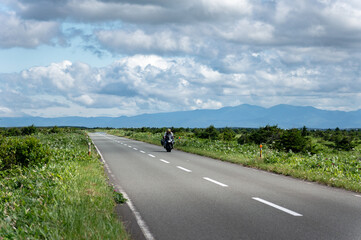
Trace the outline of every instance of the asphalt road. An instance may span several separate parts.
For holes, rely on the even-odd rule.
[[[340,240],[361,240],[361,194],[346,191],[332,188],[241,166],[174,150],[170,153],[166,152],[164,148],[157,146],[101,133],[88,134],[101,153],[105,162],[105,167],[109,175],[130,200],[129,203],[147,239],[171,240],[176,239],[188,240],[215,239],[275,239],[279,240],[284,239],[291,240],[295,239]]]

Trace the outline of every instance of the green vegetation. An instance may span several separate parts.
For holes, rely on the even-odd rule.
[[[176,141],[175,148],[185,151],[218,159],[257,168],[306,180],[317,182],[331,186],[338,187],[354,191],[361,192],[361,130],[309,130],[305,127],[301,129],[291,129],[287,130],[281,129],[276,126],[267,126],[257,129],[233,129],[229,128],[217,129],[213,126],[204,129],[172,128]],[[166,128],[127,128],[123,129],[106,129],[109,134],[127,137],[138,140],[160,145],[160,139]],[[263,144],[263,157],[260,159],[260,144]]]
[[[122,195],[118,193],[114,194],[114,189],[108,185],[101,162],[95,154],[91,156],[88,155],[88,140],[85,132],[76,129],[62,128],[39,129],[33,126],[25,128],[0,129],[0,239],[130,239],[122,225],[117,219],[114,212],[114,207],[116,203],[125,201]]]

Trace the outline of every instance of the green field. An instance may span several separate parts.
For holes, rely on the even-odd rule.
[[[101,163],[96,155],[88,156],[88,138],[84,131],[73,129],[61,129],[56,127],[49,129],[39,129],[32,127],[20,129],[3,129],[0,133],[0,229],[0,239],[130,239],[123,226],[118,220],[114,212],[115,200],[119,199],[119,194],[114,193],[114,189],[109,186]]]
[[[361,130],[314,130],[300,129],[283,130],[276,127],[267,126],[259,129],[216,129],[212,127],[205,129],[191,129],[177,128],[173,129],[176,139],[175,148],[185,151],[217,159],[294,177],[352,191],[361,192]],[[103,130],[108,133],[160,145],[160,141],[165,129],[149,128],[141,128],[137,129],[113,129]],[[260,158],[260,144],[262,144],[262,158]]]

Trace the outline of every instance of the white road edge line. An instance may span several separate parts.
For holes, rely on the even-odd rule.
[[[149,229],[149,228],[142,218],[140,214],[136,209],[128,195],[125,193],[119,185],[117,185],[117,187],[118,191],[122,193],[125,198],[127,199],[126,203],[133,213],[140,228],[146,240],[155,240]],[[101,160],[104,164],[106,163],[102,155],[97,147],[94,143],[92,140],[92,142],[101,158]]]
[[[263,199],[256,197],[252,197],[252,199],[253,199],[260,202],[270,206],[287,213],[294,216],[303,216],[303,215],[293,211],[280,206],[273,203],[267,201]]]
[[[142,218],[140,214],[135,207],[132,202],[128,195],[122,190],[120,186],[117,185],[118,191],[122,193],[124,197],[125,198],[127,199],[126,203],[133,213],[140,228],[146,240],[155,240],[148,227],[144,220]]]
[[[147,155],[153,158],[155,158],[155,156],[151,154],[149,154]]]
[[[203,177],[203,179],[208,181],[214,183],[223,187],[228,187],[228,185],[222,183],[207,177]]]
[[[169,164],[170,162],[167,161],[163,159],[161,159],[159,160],[165,163]]]
[[[193,172],[191,170],[184,168],[180,166],[178,166],[176,167],[186,172]]]

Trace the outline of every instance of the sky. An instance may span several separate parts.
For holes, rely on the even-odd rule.
[[[180,1],[164,0],[0,0],[0,117],[40,116],[45,117],[80,116],[86,117],[107,116],[133,116],[138,114],[204,109],[216,109],[227,106],[246,104],[268,107],[280,104],[288,104],[298,106],[311,106],[326,110],[356,111],[361,108],[361,0],[184,0]]]

